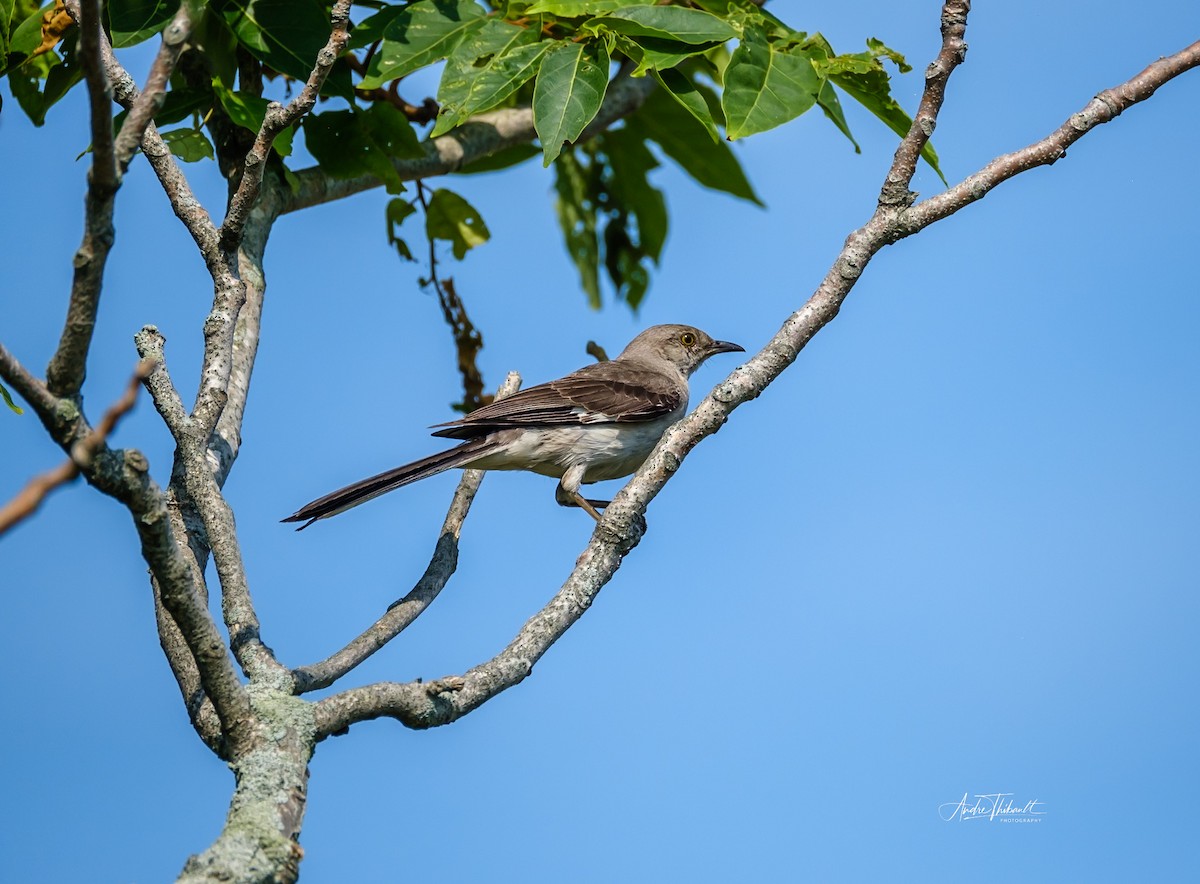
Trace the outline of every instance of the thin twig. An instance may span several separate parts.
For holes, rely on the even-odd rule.
[[[121,419],[134,406],[140,385],[152,367],[148,360],[143,360],[138,365],[123,395],[107,410],[99,424],[87,436],[72,447],[71,456],[56,468],[34,477],[16,496],[0,508],[0,536],[34,513],[53,490],[79,477],[82,468],[89,468],[96,453],[105,443]]]
[[[436,250],[436,240],[429,235],[428,242],[429,278],[420,280],[421,287],[432,285],[438,298],[444,321],[451,330],[455,346],[457,366],[463,382],[464,399],[452,407],[464,413],[468,413],[493,400],[483,394],[485,383],[477,361],[478,353],[483,347],[482,335],[470,320],[465,305],[456,290],[453,279],[439,277]],[[427,219],[429,210],[424,181],[417,179],[417,198]]]

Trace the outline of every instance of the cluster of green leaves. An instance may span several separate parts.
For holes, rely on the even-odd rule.
[[[853,142],[840,96],[849,96],[900,134],[908,130],[909,118],[892,97],[885,59],[907,72],[904,58],[877,40],[868,40],[866,52],[839,56],[823,36],[795,30],[752,0],[416,0],[359,2],[347,54],[335,66],[323,90],[324,101],[302,122],[306,149],[332,177],[376,176],[395,195],[406,189],[392,162],[422,155],[421,136],[404,112],[400,80],[423,68],[443,64],[436,100],[441,109],[427,138],[451,132],[479,113],[520,104],[531,106],[541,151],[522,145],[475,163],[466,172],[494,170],[541,155],[545,166],[555,165],[558,212],[566,242],[591,303],[600,304],[601,276],[606,275],[622,301],[637,307],[667,236],[666,202],[646,177],[665,156],[702,185],[759,202],[727,142],[774,128],[816,107]],[[264,117],[263,78],[306,79],[329,34],[331,0],[188,0],[194,6],[191,58],[179,67],[156,121],[173,153],[188,162],[214,157],[213,118],[247,134],[256,131]],[[0,57],[17,101],[35,123],[80,79],[74,27],[54,3],[38,9],[36,0],[0,0]],[[132,46],[157,34],[177,11],[180,0],[108,0],[105,23],[114,47]],[[466,202],[441,189],[426,214],[426,236],[451,241],[457,257],[486,239],[486,227]],[[658,87],[643,107],[600,138],[579,141],[599,111],[616,71],[632,77],[653,77]],[[415,209],[412,200],[399,199],[388,208],[389,238],[403,255],[408,249],[397,229]],[[284,175],[294,132],[287,131],[275,142],[276,162]],[[937,170],[937,156],[929,145],[922,155]]]

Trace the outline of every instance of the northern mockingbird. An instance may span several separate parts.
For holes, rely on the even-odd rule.
[[[454,468],[527,470],[560,479],[555,498],[564,506],[580,506],[598,521],[598,510],[610,501],[590,500],[579,495],[581,485],[628,476],[644,462],[667,428],[685,414],[689,397],[688,376],[709,357],[723,352],[745,352],[740,345],[716,340],[690,325],[655,325],[639,334],[615,360],[588,365],[560,379],[535,386],[475,410],[461,419],[435,425],[434,436],[465,440],[454,448],[363,480],[308,503],[282,522],[304,522],[297,531],[394,489]]]

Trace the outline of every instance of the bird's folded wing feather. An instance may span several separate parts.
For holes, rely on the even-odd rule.
[[[498,429],[540,426],[562,426],[604,423],[632,423],[659,419],[676,411],[686,404],[686,389],[679,380],[654,370],[619,362],[604,362],[588,366],[558,380],[532,387],[478,409],[462,419],[439,425],[433,436],[467,439]]]

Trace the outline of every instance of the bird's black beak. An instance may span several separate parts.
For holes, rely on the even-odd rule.
[[[713,341],[709,348],[710,354],[714,355],[719,353],[732,352],[745,352],[743,347],[735,343],[724,341]]]

